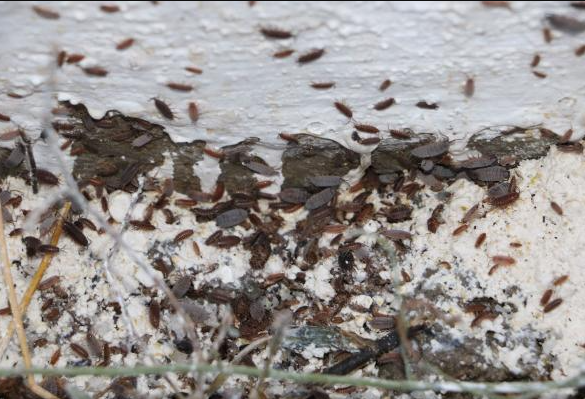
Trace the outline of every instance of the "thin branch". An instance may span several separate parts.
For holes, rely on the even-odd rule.
[[[19,306],[19,311],[24,315],[40,282],[49,266],[54,254],[50,253],[44,254],[44,256],[27,289],[24,294],[23,299]],[[67,216],[71,206],[71,202],[66,202],[63,207],[53,233],[50,244],[54,246],[58,245],[59,240],[62,230],[63,221]],[[9,344],[15,328],[14,320],[11,320],[6,330],[6,334],[0,342],[0,358],[3,356]]]
[[[480,392],[484,394],[510,394],[547,393],[568,388],[577,388],[585,386],[585,372],[573,377],[557,381],[509,382],[424,381],[406,380],[389,380],[374,378],[345,376],[325,374],[292,372],[272,369],[262,369],[245,366],[233,366],[226,364],[209,365],[205,364],[176,364],[173,365],[122,367],[118,368],[113,367],[105,368],[96,367],[44,368],[32,368],[0,369],[0,377],[10,377],[35,374],[50,376],[66,376],[71,377],[88,375],[113,377],[128,376],[159,375],[169,372],[178,373],[187,373],[191,372],[212,373],[220,372],[227,375],[236,375],[254,377],[265,375],[269,378],[280,381],[290,381],[304,384],[347,385],[358,387],[369,387],[387,390],[395,390],[404,392],[421,391],[450,392]]]
[[[2,253],[3,273],[4,282],[8,292],[8,298],[19,341],[25,367],[30,370],[32,363],[22,319],[22,313],[18,301],[10,268],[10,263],[7,244],[5,238],[5,233],[3,215],[0,208],[0,249]],[[27,384],[33,392],[44,399],[60,399],[37,385],[33,374],[27,376]]]

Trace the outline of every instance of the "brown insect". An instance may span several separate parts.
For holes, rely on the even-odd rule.
[[[101,5],[100,8],[103,12],[110,13],[115,13],[120,11],[120,8],[116,5]]]
[[[411,132],[408,130],[403,130],[389,129],[389,132],[392,137],[398,139],[407,139],[411,137]]]
[[[8,116],[4,114],[0,114],[0,121],[6,122],[10,122],[11,120],[12,119]]]
[[[464,232],[468,229],[469,225],[465,224],[463,224],[461,225],[453,231],[452,235],[455,236],[456,236]]]
[[[561,216],[563,215],[563,210],[560,205],[553,201],[550,203],[551,207],[555,212],[556,213]]]
[[[37,6],[32,6],[33,11],[38,15],[43,18],[51,20],[56,20],[60,18],[60,14],[57,12],[52,10],[45,7]]]
[[[509,256],[501,255],[497,255],[492,257],[492,261],[493,261],[495,265],[502,266],[510,266],[515,264],[516,260],[513,258]]]
[[[540,305],[542,306],[546,306],[549,302],[552,296],[553,292],[553,290],[551,289],[547,289],[542,296],[540,300]]]
[[[136,39],[130,38],[128,38],[120,42],[116,45],[116,49],[122,51],[120,50],[125,50],[129,48],[134,44],[135,40]]]
[[[66,59],[66,62],[69,64],[73,64],[77,63],[81,61],[85,58],[85,55],[79,54],[69,54]]]
[[[438,104],[434,103],[429,103],[425,101],[420,101],[416,103],[416,107],[423,109],[435,110],[439,108]]]
[[[85,227],[88,228],[93,231],[97,231],[97,226],[90,220],[86,218],[81,217],[77,220]]]
[[[556,299],[548,303],[543,309],[544,313],[546,313],[550,312],[558,307],[563,303],[563,299],[559,298]]]
[[[185,70],[194,74],[195,74],[199,75],[203,73],[203,70],[199,68],[195,67],[186,67]]]
[[[282,139],[286,141],[291,142],[297,144],[299,143],[299,140],[294,136],[296,135],[285,133],[280,133],[279,136]]]
[[[314,82],[310,84],[312,88],[320,90],[327,89],[331,88],[335,86],[335,82]]]
[[[157,98],[152,98],[154,101],[155,106],[161,115],[167,119],[172,120],[174,119],[174,115],[170,108],[166,103],[161,100]]]
[[[260,31],[266,38],[279,40],[286,39],[293,37],[293,34],[291,32],[277,28],[264,27],[260,29]]]
[[[58,67],[62,67],[65,61],[67,55],[65,51],[61,50],[57,55],[57,65]]]
[[[390,107],[395,104],[395,99],[393,98],[389,98],[384,100],[377,102],[379,103],[374,104],[374,108],[375,110],[380,111],[384,110]]]
[[[80,229],[72,223],[68,221],[63,221],[63,229],[68,236],[74,241],[78,244],[85,247],[89,245],[89,241]]]
[[[354,128],[359,131],[362,132],[366,133],[375,134],[379,133],[379,129],[376,127],[372,125],[364,124],[354,124]]]
[[[151,231],[155,230],[157,228],[151,223],[147,221],[139,220],[130,220],[129,223],[131,226],[138,230]]]
[[[495,8],[510,8],[510,3],[507,1],[484,1],[480,2],[486,7]]]
[[[576,49],[575,50],[575,55],[581,57],[579,56],[583,56],[585,53],[585,45],[582,45]]]
[[[75,343],[71,343],[70,346],[71,350],[80,357],[84,359],[88,359],[89,358],[89,354],[85,348],[84,348],[80,345]]]
[[[17,229],[12,230],[9,234],[10,237],[14,237],[17,236],[22,235],[23,231],[23,229],[19,228],[15,228]]]
[[[83,68],[83,70],[87,75],[92,76],[100,77],[104,77],[108,75],[108,71],[107,70],[103,68],[98,66],[93,66],[95,67],[89,67]]]
[[[160,320],[161,310],[160,305],[157,301],[153,300],[152,300],[149,307],[149,320],[151,325],[156,329],[158,329],[160,324]]]
[[[58,361],[59,360],[61,355],[61,351],[59,347],[51,356],[49,360],[49,364],[51,365],[55,365]]]
[[[543,38],[546,43],[550,43],[553,39],[552,33],[550,29],[546,27],[542,29],[543,37]]]
[[[106,197],[101,197],[100,202],[101,208],[104,213],[106,213],[109,211],[109,207],[108,202]]]
[[[198,121],[199,117],[199,111],[197,106],[195,102],[190,102],[188,106],[188,113],[190,118],[193,123],[195,123]]]
[[[197,205],[198,202],[196,200],[190,199],[178,199],[173,203],[177,206],[183,208],[190,208]]]
[[[511,242],[509,245],[514,248],[518,248],[522,247],[522,244],[518,242]]]
[[[543,79],[547,77],[548,76],[544,73],[539,71],[532,71],[533,75],[541,79]]]
[[[223,159],[225,156],[224,152],[220,150],[214,150],[207,147],[204,147],[203,150],[204,153],[214,158],[221,159]]]
[[[68,149],[71,145],[73,142],[73,140],[69,139],[70,140],[66,140],[60,147],[60,150],[64,151]]]
[[[499,197],[493,198],[489,198],[488,201],[491,205],[499,207],[505,207],[515,202],[519,197],[519,193],[513,192],[512,192]]]
[[[530,66],[533,68],[537,67],[539,65],[541,58],[539,54],[535,54],[531,62]]]
[[[55,254],[60,252],[59,248],[55,246],[46,244],[42,244],[44,245],[40,245],[38,249],[38,252],[42,254]]]
[[[403,269],[401,271],[401,275],[404,283],[407,283],[412,281],[412,279],[410,275]]]
[[[378,137],[372,137],[363,139],[360,138],[358,142],[362,145],[375,145],[379,143],[380,143],[381,139]]]
[[[215,245],[219,248],[223,248],[225,249],[230,248],[236,246],[241,242],[241,238],[237,236],[233,235],[228,235],[230,236],[224,236],[220,237]]]
[[[294,53],[294,50],[290,49],[284,49],[286,50],[281,50],[274,53],[273,56],[275,58],[281,59],[282,58],[286,58],[290,56]]]
[[[473,78],[467,78],[467,79],[464,85],[463,91],[465,96],[469,98],[473,96],[475,91],[475,82]]]
[[[167,87],[173,90],[185,92],[189,92],[193,90],[193,86],[188,84],[178,83],[174,82],[170,82],[166,84]]]
[[[35,174],[37,179],[39,183],[47,185],[54,186],[59,184],[59,179],[52,173],[46,170],[42,169],[37,169]]]
[[[322,49],[315,49],[305,53],[298,57],[297,62],[300,64],[305,64],[316,60],[322,57],[326,50]]]
[[[192,244],[194,252],[196,256],[201,257],[201,251],[199,246],[196,241],[193,241]]]
[[[386,79],[380,84],[379,89],[380,91],[384,91],[390,87],[392,83],[390,79]]]
[[[52,276],[48,278],[47,278],[40,282],[37,288],[40,291],[44,291],[49,289],[53,287],[59,283],[60,281],[60,277],[58,276]]]
[[[0,134],[0,141],[9,141],[21,136],[21,131],[17,129],[13,130],[10,130],[4,133]]]
[[[554,286],[559,286],[565,283],[569,278],[569,276],[568,275],[564,275],[556,279],[555,280],[553,283]]]
[[[274,182],[270,180],[264,180],[256,183],[255,186],[258,189],[262,189],[271,186]]]
[[[335,101],[334,104],[335,108],[346,117],[351,119],[353,117],[353,113],[351,109],[345,104],[343,102]]]
[[[173,240],[173,243],[177,244],[178,243],[190,237],[194,234],[194,231],[191,229],[187,229],[177,234]]]
[[[483,321],[486,320],[494,320],[496,319],[498,315],[494,313],[488,312],[483,312],[476,316],[474,320],[472,321],[471,326],[472,327],[476,327],[480,326]]]

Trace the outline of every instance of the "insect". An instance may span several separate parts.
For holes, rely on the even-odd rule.
[[[451,233],[453,234],[451,235],[456,236],[464,232],[468,229],[469,225],[467,224],[462,224]]]
[[[496,265],[501,266],[510,266],[515,264],[516,260],[513,258],[509,256],[501,255],[496,255],[492,257],[492,260]]]
[[[173,90],[184,92],[189,92],[193,90],[193,86],[188,84],[178,83],[174,82],[170,82],[166,84],[167,87]]]
[[[499,166],[488,166],[490,167],[480,168],[476,169],[467,171],[467,173],[472,179],[481,181],[486,182],[497,182],[509,179],[509,172],[506,168]]]
[[[381,232],[384,236],[392,240],[408,240],[412,238],[412,234],[406,231],[394,229],[389,229],[391,230],[385,230]]]
[[[10,122],[11,120],[11,119],[8,115],[2,114],[0,112],[0,121],[5,122]]]
[[[558,307],[563,303],[563,299],[559,298],[556,299],[548,303],[543,309],[544,313],[547,313],[552,311]]]
[[[177,244],[178,243],[190,237],[194,234],[194,231],[192,229],[189,229],[182,231],[176,235],[174,239],[173,238],[173,243]]]
[[[546,306],[549,302],[552,296],[553,292],[553,290],[551,289],[547,289],[542,296],[540,300],[540,305],[542,306]]]
[[[61,278],[58,276],[52,276],[50,277],[45,279],[39,283],[37,289],[40,291],[44,291],[49,289],[53,287],[59,283]]]
[[[560,205],[553,201],[550,203],[551,207],[555,212],[556,213],[561,216],[563,215],[563,210]]]
[[[243,163],[243,165],[255,173],[266,176],[272,176],[278,174],[275,169],[271,167],[262,163],[250,161],[252,162],[249,162]]]
[[[499,207],[504,207],[509,205],[515,202],[519,197],[519,193],[515,192],[513,192],[494,198],[489,198],[488,201],[490,204]]]
[[[324,49],[315,49],[305,53],[298,57],[297,62],[300,64],[305,64],[316,60],[320,58],[324,55],[325,51]]]
[[[335,101],[334,104],[335,108],[346,117],[351,119],[353,117],[353,113],[351,109],[345,104],[343,102]]]
[[[381,111],[386,109],[390,107],[395,104],[395,99],[393,98],[387,98],[389,99],[382,100],[374,104],[374,109],[378,111]]]
[[[193,250],[196,256],[201,257],[201,251],[199,246],[196,241],[193,241],[192,244]]]
[[[190,102],[188,106],[188,113],[190,118],[193,123],[195,123],[198,121],[199,117],[199,111],[197,106],[195,102]]]
[[[275,39],[279,40],[286,39],[293,37],[293,34],[291,32],[277,28],[264,27],[260,29],[260,31],[266,38]]]
[[[203,70],[199,68],[195,67],[185,67],[185,70],[194,74],[195,74],[199,75],[203,73]]]
[[[539,54],[535,54],[531,62],[530,66],[533,68],[537,67],[539,65],[541,58]]]
[[[469,77],[468,77],[464,84],[463,91],[464,95],[469,98],[473,96],[475,91],[475,82],[473,78]]]
[[[382,140],[378,137],[371,137],[369,138],[361,139],[361,138],[357,141],[362,145],[375,145],[377,144]]]
[[[574,18],[562,15],[550,14],[546,16],[548,22],[553,28],[569,34],[577,34],[581,32],[585,31],[585,22]]]
[[[89,241],[80,229],[72,223],[68,221],[63,221],[63,229],[68,236],[79,245],[86,247],[89,245]]]
[[[486,7],[497,8],[510,8],[510,3],[507,1],[484,1],[480,2]]]
[[[133,140],[131,144],[132,147],[139,148],[143,147],[149,143],[153,140],[153,138],[150,134],[146,133],[142,135]],[[116,166],[116,170],[117,172],[117,168]]]
[[[569,278],[569,276],[568,275],[564,275],[556,279],[555,280],[553,283],[554,286],[559,286],[565,283]]]
[[[331,188],[325,188],[325,189],[309,197],[305,203],[305,208],[309,210],[313,210],[319,208],[324,205],[331,201],[335,195],[335,191]]]
[[[436,233],[440,225],[444,223],[442,219],[441,215],[444,209],[444,205],[442,204],[438,204],[432,212],[431,217],[427,220],[427,224],[428,230],[432,233]]]
[[[416,105],[417,107],[423,109],[435,110],[439,108],[438,104],[434,103],[429,103],[425,101],[420,101],[416,103]]]
[[[105,69],[99,66],[95,66],[91,67],[88,67],[82,68],[85,73],[90,76],[103,77],[107,76],[109,72]]]
[[[38,252],[42,254],[52,254],[59,253],[59,248],[55,246],[46,244],[45,244],[38,246]]]
[[[327,89],[331,88],[335,86],[335,82],[314,82],[310,84],[312,88],[320,90]]]
[[[386,79],[381,83],[379,87],[379,91],[384,91],[388,89],[391,86],[392,82],[390,79]]]
[[[149,320],[151,325],[156,329],[158,329],[160,324],[160,318],[161,310],[160,305],[157,301],[153,300],[152,300],[149,307]]]
[[[85,348],[84,348],[80,345],[75,343],[71,343],[70,346],[71,350],[80,357],[84,359],[88,359],[89,358],[89,354]]]
[[[388,131],[393,138],[400,139],[407,139],[411,137],[412,136],[411,132],[407,129],[403,130],[389,129]]]
[[[308,178],[308,181],[313,185],[317,187],[336,187],[340,185],[343,181],[342,177],[336,176],[313,176]]]
[[[487,236],[486,233],[481,233],[478,237],[475,242],[475,248],[479,248],[485,241]]]
[[[580,57],[581,55],[582,57],[585,53],[585,45],[582,45],[575,50],[575,55]]]
[[[295,204],[303,204],[309,199],[310,195],[306,190],[298,188],[289,188],[281,190],[278,195],[281,200],[288,203]]]
[[[167,119],[172,120],[174,119],[174,115],[172,111],[168,105],[166,103],[161,100],[157,98],[153,98],[150,100],[154,100],[155,107],[156,107],[159,112],[163,117]]]
[[[427,158],[431,158],[440,156],[446,153],[449,149],[449,141],[440,141],[438,142],[434,142],[422,145],[415,148],[411,151],[411,155],[422,159]]]
[[[130,38],[128,38],[120,42],[116,45],[116,49],[122,51],[120,50],[125,50],[129,48],[134,44],[135,40],[136,39]]]
[[[354,124],[354,128],[359,131],[361,132],[375,134],[379,133],[379,129],[376,127],[372,125],[364,124]]]
[[[85,55],[81,54],[69,54],[66,59],[66,62],[69,64],[73,64],[77,63],[81,61],[85,58]]]
[[[286,58],[290,56],[294,53],[294,50],[290,49],[283,49],[285,50],[281,50],[274,53],[273,56],[275,58],[281,59],[282,58]]]
[[[547,74],[544,73],[539,71],[532,71],[533,75],[541,79],[543,79],[547,77]]]
[[[49,364],[51,365],[55,365],[58,361],[59,360],[61,355],[61,351],[59,347],[51,356],[49,360]]]
[[[118,6],[114,5],[101,5],[100,8],[103,12],[110,13],[115,13],[120,11],[120,9]]]
[[[551,42],[553,38],[551,30],[549,28],[545,27],[542,31],[543,35],[543,38],[546,43],[550,43]]]
[[[15,130],[11,130],[4,133],[0,134],[0,141],[9,141],[14,139],[20,136],[21,134],[20,130],[16,129]]]
[[[241,223],[247,219],[248,215],[247,211],[237,208],[225,212],[219,215],[215,220],[217,226],[223,228],[227,228],[235,226]]]
[[[60,14],[57,12],[47,8],[39,6],[32,6],[33,11],[38,15],[43,18],[50,20],[56,20],[60,18]]]
[[[295,136],[295,135],[287,133],[280,133],[279,136],[282,139],[286,141],[291,142],[297,144],[299,143],[299,141]]]
[[[403,269],[401,269],[401,275],[404,283],[407,283],[412,281],[412,279],[410,275]]]
[[[152,231],[156,229],[156,227],[151,223],[147,221],[139,220],[130,220],[129,223],[131,226],[138,230]]]
[[[214,158],[221,159],[223,159],[225,156],[224,152],[220,150],[214,150],[207,147],[203,147],[203,152],[210,156]]]

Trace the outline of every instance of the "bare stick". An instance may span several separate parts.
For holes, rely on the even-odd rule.
[[[52,260],[54,255],[51,253],[44,254],[44,256],[27,289],[24,294],[23,299],[19,306],[19,310],[21,314],[25,314],[28,307],[37,288]],[[68,214],[71,206],[71,202],[66,202],[63,207],[59,218],[51,239],[51,245],[57,246],[62,230],[63,221]],[[14,319],[9,324],[6,330],[6,334],[0,342],[0,357],[3,356],[9,344],[15,328]]]
[[[9,302],[20,345],[24,363],[26,369],[32,368],[32,363],[23,324],[21,311],[14,286],[14,282],[11,274],[7,243],[5,239],[4,222],[2,213],[0,210],[0,251],[2,252],[3,274],[5,286],[7,286]],[[37,385],[33,375],[27,375],[27,384],[33,392],[44,399],[60,399]]]

